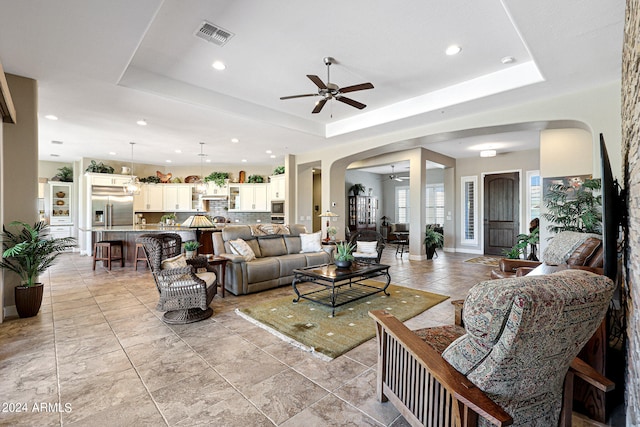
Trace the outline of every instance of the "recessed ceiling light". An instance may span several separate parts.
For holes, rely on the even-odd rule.
[[[515,62],[516,60],[514,57],[510,56],[506,56],[501,59],[501,63],[504,64],[510,64]]]
[[[59,155],[57,154],[50,154],[51,157],[59,157]]]
[[[247,159],[243,159],[241,160],[243,163],[247,162]]]
[[[270,155],[270,158],[276,158],[276,155],[272,155],[274,154]]]
[[[182,153],[182,150],[178,149],[177,150],[176,148],[175,153]]]
[[[142,120],[138,120],[136,123],[141,126],[145,126],[147,125],[147,121],[144,119],[140,119]]]
[[[206,159],[205,162],[207,163],[211,163],[211,159]]]
[[[232,138],[231,141],[233,143],[238,143],[239,141],[239,139],[237,138]]]
[[[166,163],[170,163],[173,161],[168,159],[167,158]]]
[[[267,155],[268,154],[271,154],[272,152],[272,150],[266,150]]]
[[[58,120],[58,117],[54,115],[45,115],[45,119],[46,118],[50,120]]]
[[[114,152],[109,152],[109,155],[115,155],[118,153]]]
[[[213,68],[220,71],[226,69],[226,65],[223,62],[219,61],[214,61],[212,65]]]
[[[446,52],[445,50],[446,55],[450,56],[455,55],[461,52],[461,47],[457,45],[452,45],[448,47],[447,46]]]

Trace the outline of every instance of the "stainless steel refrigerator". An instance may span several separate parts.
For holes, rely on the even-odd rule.
[[[92,225],[95,227],[106,226],[104,227],[133,225],[133,196],[124,194],[122,187],[100,186],[92,186]]]

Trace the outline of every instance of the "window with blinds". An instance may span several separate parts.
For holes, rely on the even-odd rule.
[[[435,184],[427,185],[426,190],[426,224],[444,224],[444,184]]]
[[[409,187],[395,187],[396,209],[396,223],[409,223]]]
[[[474,176],[470,177],[462,177],[461,181],[462,185],[462,201],[461,205],[463,206],[462,225],[463,234],[462,239],[462,243],[477,243],[477,201],[476,197],[477,181],[477,177]]]

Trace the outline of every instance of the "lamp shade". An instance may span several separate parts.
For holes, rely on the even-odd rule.
[[[203,228],[214,227],[214,225],[209,219],[206,215],[194,215],[187,218],[182,224],[183,227],[196,228]]]
[[[335,213],[330,211],[326,211],[326,212],[320,214],[319,217],[339,217],[339,215]]]

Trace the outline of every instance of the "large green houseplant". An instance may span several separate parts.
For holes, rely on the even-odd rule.
[[[432,259],[434,255],[437,248],[443,248],[444,238],[441,232],[437,231],[431,226],[427,225],[425,231],[424,241],[423,242],[426,248],[427,259]]]
[[[551,185],[544,197],[544,203],[548,211],[542,215],[550,223],[546,229],[555,234],[565,231],[571,231],[585,233],[601,233],[602,214],[601,209],[602,200],[601,195],[595,193],[601,189],[601,179],[586,179],[581,185],[576,188],[570,185],[558,184]]]
[[[18,221],[14,221],[9,224],[9,228],[3,226],[2,240],[3,252],[0,262],[0,268],[12,271],[20,277],[21,285],[15,288],[16,307],[20,317],[31,317],[37,314],[41,306],[43,291],[43,284],[38,282],[38,277],[53,265],[59,255],[69,249],[76,246],[76,239],[71,237],[55,238],[49,236],[49,226],[44,222],[37,222],[32,226],[26,223]]]

